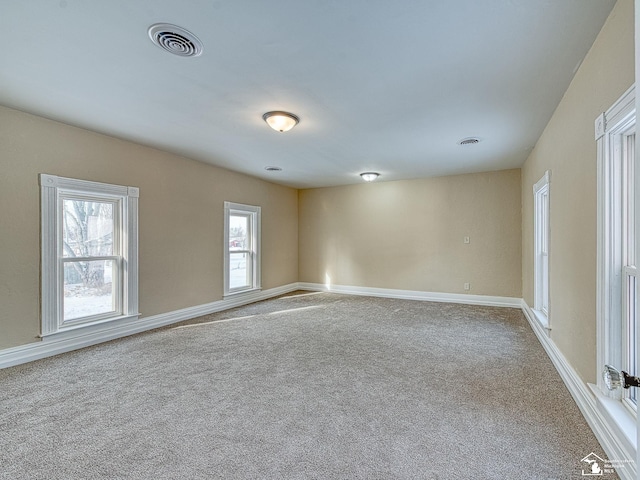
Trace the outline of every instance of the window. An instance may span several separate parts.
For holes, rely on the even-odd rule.
[[[118,186],[41,174],[40,179],[41,192],[42,278],[41,336],[46,336],[116,319],[138,318],[137,282],[137,216],[138,188]]]
[[[225,234],[224,245],[224,294],[228,295],[261,289],[260,270],[260,207],[224,202],[224,230]]]
[[[550,173],[548,170],[544,175],[533,187],[534,199],[534,250],[535,254],[534,265],[534,307],[536,315],[543,325],[549,327],[549,235]]]
[[[608,363],[636,376],[637,368],[636,315],[637,301],[635,239],[635,116],[634,89],[630,89],[622,98],[596,121],[596,136],[598,147],[598,357],[599,368]],[[635,411],[637,407],[637,393],[635,388],[623,391],[622,401],[630,410]]]

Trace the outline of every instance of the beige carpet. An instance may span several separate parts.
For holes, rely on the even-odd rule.
[[[512,309],[297,292],[290,295],[209,316],[64,355],[0,371],[0,479],[400,479],[581,479],[581,459],[592,452],[606,457],[520,311]]]

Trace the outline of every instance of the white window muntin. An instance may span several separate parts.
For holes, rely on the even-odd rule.
[[[135,187],[121,186],[55,176],[40,173],[41,202],[41,336],[43,337],[107,321],[134,319],[138,317],[138,203],[139,189]],[[62,243],[63,203],[64,199],[112,203],[114,207],[114,250],[112,255],[103,255],[84,257],[64,257]],[[112,261],[112,273],[113,287],[115,291],[112,311],[93,315],[84,316],[64,321],[64,265],[81,260],[88,261]]]
[[[261,289],[260,252],[261,220],[261,207],[224,201],[224,296],[257,290]],[[234,216],[243,217],[247,218],[247,243],[240,248],[230,249],[230,219]],[[245,285],[234,287],[231,286],[231,269],[232,265],[231,258],[231,254],[246,254],[247,281]]]

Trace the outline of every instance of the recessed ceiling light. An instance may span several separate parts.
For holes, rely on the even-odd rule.
[[[155,45],[169,52],[179,56],[189,57],[202,55],[203,47],[202,42],[193,34],[185,29],[171,24],[160,23],[149,26],[148,33],[150,38]]]
[[[282,171],[282,169],[281,167],[273,166],[266,166],[265,169],[267,171],[273,172]]]
[[[476,144],[480,142],[480,139],[476,137],[468,137],[463,139],[458,142],[459,145],[471,145]]]
[[[280,132],[285,132],[290,130],[299,123],[299,118],[295,115],[291,113],[282,111],[272,111],[264,114],[263,118],[268,125],[273,129]]]
[[[365,172],[360,174],[361,177],[367,182],[371,182],[378,178],[380,174],[376,172]]]

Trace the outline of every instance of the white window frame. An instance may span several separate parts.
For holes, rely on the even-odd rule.
[[[224,297],[257,291],[261,290],[261,246],[261,207],[224,201]],[[250,240],[246,250],[241,251],[248,255],[248,262],[251,261],[252,277],[252,285],[236,288],[230,288],[230,250],[229,246],[230,236],[230,225],[229,218],[234,215],[248,216],[251,231],[248,233]]]
[[[550,288],[549,262],[550,226],[550,189],[551,171],[546,171],[542,178],[533,186],[534,206],[534,312],[538,320],[546,329],[550,329],[550,310],[549,306]]]
[[[139,189],[135,187],[121,186],[75,179],[46,174],[39,174],[41,199],[41,338],[58,337],[65,332],[75,335],[85,334],[92,326],[109,322],[133,320],[139,318],[138,307],[138,205]],[[64,279],[64,263],[71,260],[64,257],[62,243],[63,199],[78,199],[113,203],[115,207],[113,240],[114,244],[114,254],[102,257],[89,257],[93,260],[112,260],[116,273],[113,284],[115,301],[114,312],[84,317],[65,321],[63,311]]]
[[[634,195],[635,169],[634,146],[629,143],[635,134],[636,113],[635,106],[635,90],[633,86],[608,110],[597,118],[595,124],[597,147],[597,207],[597,350],[598,372],[607,364],[628,371],[630,346],[629,328],[636,328],[628,323],[628,318],[635,318],[635,305],[627,312],[629,306],[627,280],[635,276],[635,265],[627,265],[629,261],[635,264],[635,233],[628,228],[629,221],[635,223]],[[632,419],[637,415],[635,402],[631,401],[632,394],[629,390],[609,392],[604,386],[604,382],[599,374],[598,387],[603,394],[622,402]],[[629,285],[635,285],[634,279]]]

